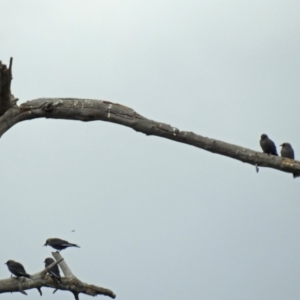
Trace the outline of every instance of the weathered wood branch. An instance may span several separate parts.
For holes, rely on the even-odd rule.
[[[85,283],[81,281],[74,275],[69,267],[63,259],[59,264],[65,276],[66,277],[62,277],[62,282],[60,283],[56,281],[52,281],[52,287],[58,290],[66,290],[72,292],[76,300],[80,299],[79,298],[78,294],[83,293],[91,296],[104,295],[113,298],[117,297],[111,290]],[[58,261],[62,259],[60,252],[52,252],[53,257]]]
[[[110,122],[126,126],[143,133],[147,135],[153,135],[194,146],[201,149],[229,157],[258,167],[267,167],[294,174],[300,176],[300,161],[293,160],[274,156],[255,151],[239,146],[231,144],[218,140],[201,136],[192,132],[182,131],[177,128],[164,123],[153,121],[142,116],[132,109],[125,106],[107,101],[85,99],[67,98],[40,98],[22,104],[18,107],[10,108],[0,119],[0,136],[17,123],[23,121],[38,118],[64,119],[86,121],[95,121],[97,120]]]
[[[9,292],[11,293],[16,292],[20,292],[27,295],[25,291],[31,289],[36,288],[39,292],[42,296],[41,287],[55,288],[54,293],[58,290],[63,290],[72,292],[76,300],[79,300],[79,294],[82,293],[92,296],[100,295],[104,295],[113,298],[117,297],[111,290],[89,284],[82,282],[78,278],[74,276],[70,269],[59,253],[53,252],[52,254],[56,260],[56,261],[46,268],[36,274],[32,275],[32,279],[28,279],[23,277],[19,278],[12,277],[7,279],[0,280],[0,294]],[[59,264],[65,276],[61,278],[61,282],[54,280],[51,276],[47,274],[50,269],[57,264]]]
[[[4,114],[10,108],[15,106],[18,99],[15,99],[13,95],[11,93],[12,70],[12,64],[13,60],[11,57],[10,62],[8,69],[7,66],[0,61],[0,116]]]

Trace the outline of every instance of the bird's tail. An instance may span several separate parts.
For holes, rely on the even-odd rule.
[[[30,279],[32,279],[32,276],[26,273],[22,276],[29,278]]]
[[[77,247],[79,248],[81,247],[76,244],[73,244],[69,243],[68,245],[73,247]]]

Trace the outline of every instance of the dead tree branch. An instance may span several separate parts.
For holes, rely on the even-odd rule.
[[[81,281],[76,277],[72,273],[70,269],[59,253],[53,252],[52,254],[56,260],[56,261],[46,268],[36,274],[32,275],[32,279],[24,278],[25,277],[17,278],[13,277],[6,279],[0,280],[0,293],[8,293],[19,292],[27,295],[25,290],[36,288],[39,292],[42,296],[41,287],[55,288],[54,292],[58,290],[63,290],[72,292],[76,300],[79,300],[79,294],[82,293],[92,296],[100,295],[104,295],[113,298],[117,297],[112,291],[104,288],[88,284]],[[65,276],[61,278],[61,283],[51,277],[47,274],[50,269],[57,264],[59,264]]]
[[[125,106],[107,101],[85,99],[67,98],[40,98],[35,100],[29,101],[6,111],[4,115],[0,117],[0,136],[17,123],[23,121],[38,118],[45,118],[75,120],[86,121],[105,121],[114,123],[129,127],[148,136],[153,135],[194,146],[210,152],[222,155],[259,167],[266,167],[276,169],[280,171],[291,173],[296,175],[300,175],[300,161],[293,160],[269,155],[232,144],[198,135],[192,132],[182,131],[177,128],[164,123],[153,121],[142,116],[132,109]]]
[[[125,106],[107,101],[85,99],[67,98],[41,98],[24,103],[18,107],[16,104],[17,99],[11,94],[12,66],[12,57],[8,68],[0,62],[0,137],[13,126],[22,121],[38,118],[43,118],[64,119],[86,121],[95,121],[97,120],[110,122],[126,126],[143,133],[147,135],[153,135],[194,146],[198,148],[235,159],[255,166],[258,173],[258,167],[266,167],[276,169],[280,171],[291,173],[296,177],[300,176],[300,161],[268,155],[235,145],[198,135],[192,132],[185,131],[181,131],[177,128],[164,123],[154,121],[141,116],[132,109]]]

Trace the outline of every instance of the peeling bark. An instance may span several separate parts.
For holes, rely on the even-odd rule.
[[[45,118],[86,121],[105,121],[114,123],[129,127],[148,136],[153,135],[194,146],[201,149],[229,157],[254,166],[258,172],[258,167],[266,167],[293,174],[300,176],[300,161],[269,155],[239,146],[231,144],[218,140],[206,137],[187,131],[182,131],[177,128],[164,123],[153,121],[142,116],[132,109],[125,106],[107,101],[85,99],[67,98],[39,98],[22,104],[18,107],[10,108],[0,119],[0,136],[2,136],[6,131],[19,122],[39,118]]]
[[[8,293],[19,292],[23,294],[27,295],[26,290],[37,288],[41,296],[42,294],[41,287],[54,288],[54,293],[58,290],[63,290],[72,292],[76,300],[79,300],[79,294],[82,293],[92,296],[101,295],[107,296],[111,298],[115,298],[116,296],[111,290],[89,284],[85,283],[81,281],[75,276],[73,274],[68,266],[61,256],[59,252],[53,252],[52,254],[56,260],[56,261],[46,268],[36,274],[32,275],[32,279],[25,278],[23,277],[19,278],[13,277],[6,279],[0,280],[0,293]],[[51,277],[48,273],[48,271],[57,264],[59,264],[65,276],[61,278],[61,283]]]

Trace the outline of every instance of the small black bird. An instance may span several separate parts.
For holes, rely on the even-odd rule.
[[[288,159],[293,159],[295,158],[294,151],[291,145],[292,144],[286,143],[284,143],[279,146],[282,146],[281,153],[281,157],[290,158]],[[300,176],[300,175],[299,175],[295,173],[293,173],[293,177],[295,178]]]
[[[277,152],[276,147],[273,141],[269,139],[267,135],[266,134],[262,134],[261,136],[260,143],[262,149],[264,153],[271,154],[277,156],[278,156]]]
[[[78,245],[74,244],[72,244],[64,240],[57,238],[49,238],[48,240],[47,238],[45,245],[43,246],[47,246],[48,245],[55,249],[60,251],[67,248],[68,247],[76,247],[81,248]]]
[[[26,273],[25,269],[24,269],[23,265],[13,260],[9,260],[4,264],[6,264],[10,272],[14,275],[18,277],[24,277],[31,278],[32,276]]]
[[[57,264],[56,266],[52,267],[50,271],[48,272],[52,278],[56,279],[60,282],[61,282],[61,278],[59,268]],[[55,262],[55,260],[51,258],[46,258],[44,262],[45,263],[45,267],[47,267],[51,265],[51,264]]]
[[[279,146],[282,146],[281,152],[281,156],[287,158],[294,159],[294,151],[291,145],[292,144],[286,143],[284,143]]]

